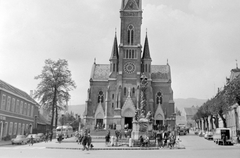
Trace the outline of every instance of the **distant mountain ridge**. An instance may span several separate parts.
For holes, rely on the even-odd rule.
[[[208,100],[204,99],[190,98],[185,99],[183,98],[176,98],[178,99],[174,99],[175,104],[175,108],[176,107],[181,111],[183,111],[185,107],[199,106],[199,107]],[[85,108],[85,104],[80,104],[78,105],[69,105],[68,107],[68,111],[71,112],[71,110],[74,114],[78,114],[81,115],[82,118]]]
[[[81,104],[77,105],[69,105],[68,108],[68,112],[72,112],[71,111],[75,114],[77,114],[81,116],[82,118],[85,108],[85,104]]]
[[[178,99],[174,99],[175,104],[175,108],[176,107],[181,111],[183,111],[185,107],[189,107],[196,106],[200,107],[204,103],[208,100],[204,99],[190,98],[185,99],[183,98],[176,98]]]

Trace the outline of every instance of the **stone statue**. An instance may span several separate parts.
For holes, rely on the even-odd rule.
[[[139,118],[138,111],[135,111],[135,119],[137,122]]]
[[[146,114],[146,119],[148,119],[151,123],[152,119],[152,115],[151,111],[148,111],[147,116]]]
[[[145,110],[141,110],[140,118],[145,118]]]

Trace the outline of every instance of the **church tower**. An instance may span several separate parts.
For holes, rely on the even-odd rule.
[[[120,40],[119,55],[119,80],[120,82],[118,84],[122,85],[123,89],[123,101],[128,95],[128,88],[132,89],[131,90],[131,97],[135,98],[134,103],[137,104],[136,101],[136,91],[139,84],[141,69],[141,36],[142,14],[142,1],[140,0],[122,0],[122,4],[120,12],[121,24]]]

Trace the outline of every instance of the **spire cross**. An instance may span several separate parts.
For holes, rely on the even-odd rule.
[[[236,58],[236,67],[238,70],[238,62]]]
[[[94,64],[96,64],[96,58],[94,58]]]

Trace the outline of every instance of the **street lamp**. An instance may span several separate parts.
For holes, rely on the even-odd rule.
[[[61,119],[62,117],[61,122],[62,126],[61,135],[63,131],[64,119],[64,112],[61,113]]]
[[[81,119],[80,115],[78,115],[78,119],[79,125],[78,131],[80,132],[81,128]]]

